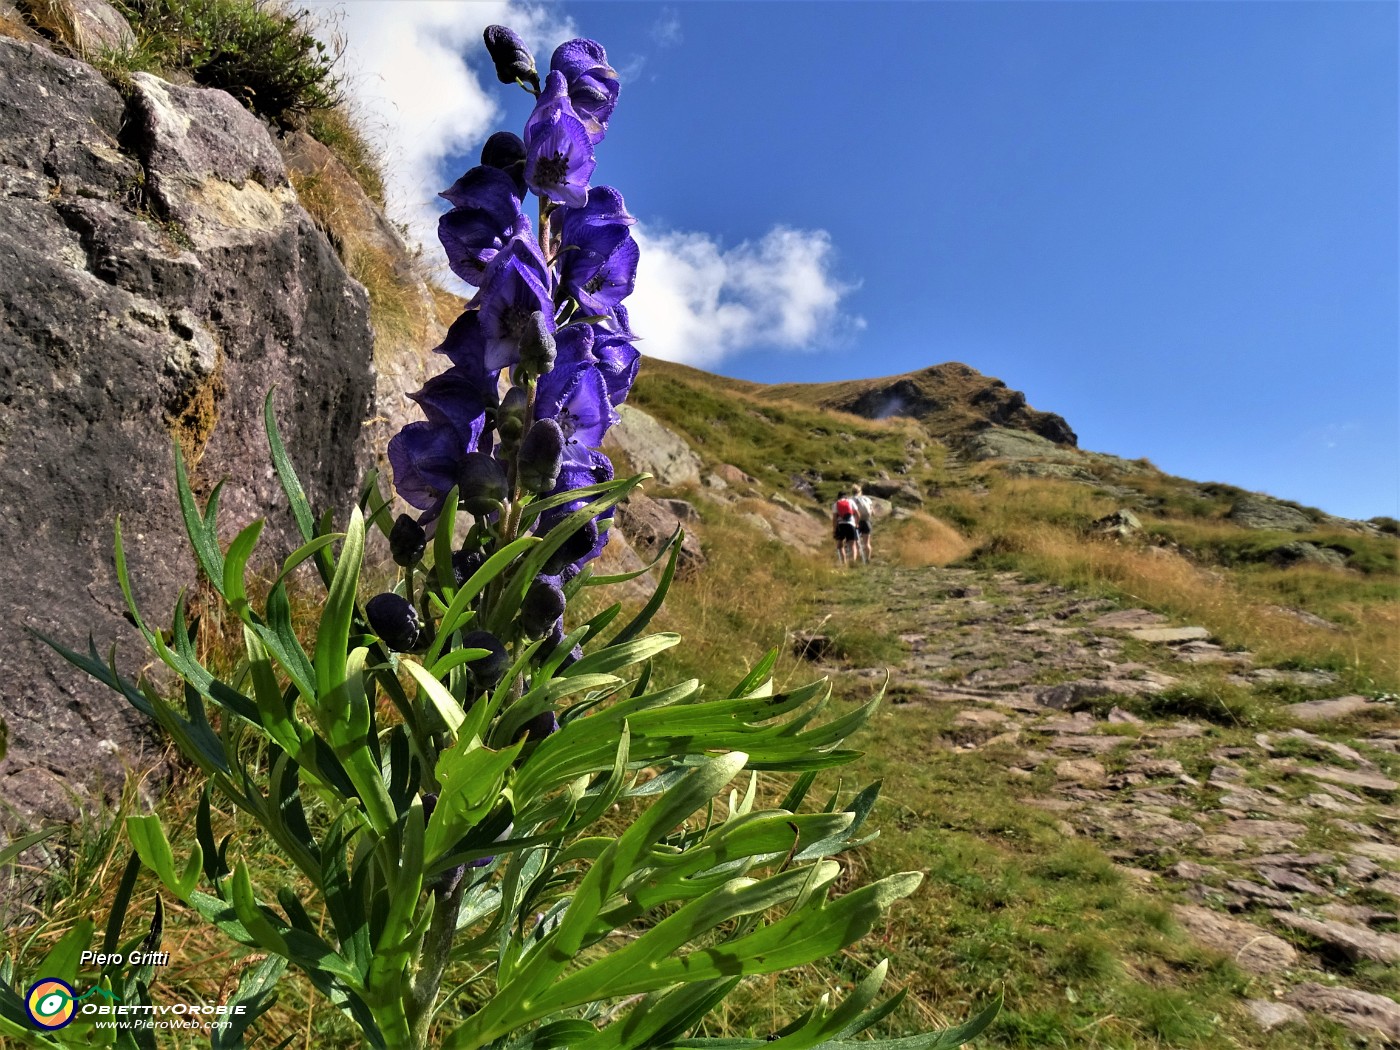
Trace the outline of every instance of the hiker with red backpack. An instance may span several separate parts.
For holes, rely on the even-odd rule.
[[[864,564],[870,564],[871,558],[871,521],[873,514],[873,506],[869,498],[864,495],[860,485],[855,485],[850,501],[854,504],[857,514],[857,552]]]
[[[859,513],[853,500],[843,491],[838,493],[832,512],[833,535],[836,545],[839,564],[843,566],[856,564],[858,560],[858,529]]]

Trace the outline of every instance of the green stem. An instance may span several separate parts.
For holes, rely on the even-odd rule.
[[[406,1010],[411,1028],[410,1050],[424,1050],[428,1045],[428,1037],[455,935],[466,878],[464,874],[450,894],[440,898],[424,938],[419,956],[422,966],[412,983],[406,1002]]]

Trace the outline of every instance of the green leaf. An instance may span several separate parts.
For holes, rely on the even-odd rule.
[[[523,745],[523,741],[498,751],[485,748],[478,739],[458,740],[456,745],[440,752],[435,773],[440,785],[439,798],[427,826],[424,851],[431,869],[434,860],[451,848],[495,806],[506,774],[511,768]]]
[[[669,542],[671,546],[671,553],[657,586],[647,603],[613,639],[613,644],[622,644],[641,634],[649,624],[662,605],[668,592],[677,570],[683,532],[679,528]]]
[[[222,594],[240,616],[247,602],[247,596],[244,579],[247,562],[255,547],[264,523],[262,519],[258,519],[243,529],[229,546],[223,569]]]
[[[518,538],[490,556],[461,587],[454,592],[450,604],[442,615],[437,636],[425,657],[425,663],[431,666],[435,663],[453,633],[464,625],[469,614],[468,604],[518,556],[531,547],[541,543],[539,537],[528,535]],[[452,583],[455,588],[455,576]]]
[[[226,1027],[211,1029],[210,1037],[212,1050],[241,1050],[244,1046],[244,1035],[255,1021],[277,1002],[276,986],[287,966],[287,959],[274,954],[266,957],[255,967],[242,971],[236,990],[226,1003],[230,1008],[243,1007],[242,1011],[229,1010]]]
[[[147,816],[127,816],[126,821],[128,837],[143,863],[155,873],[170,892],[186,903],[198,880],[203,858],[200,846],[196,843],[182,872],[177,874],[172,851],[158,815],[152,814]]]
[[[75,981],[82,952],[89,948],[95,925],[92,919],[84,918],[60,938],[46,954],[35,972],[43,976],[56,978],[70,984]]]
[[[141,866],[140,856],[134,851],[129,858],[110,908],[102,949],[103,954],[115,953],[120,943],[121,930]]]
[[[355,609],[356,592],[364,550],[364,523],[358,508],[352,509],[341,551],[322,611],[313,660],[316,676],[316,696],[323,702],[346,681],[346,665],[349,637]]]
[[[418,684],[420,695],[426,698],[441,718],[451,736],[455,741],[457,731],[466,719],[466,713],[461,705],[446,687],[423,666],[408,658],[399,658],[400,666],[407,670]],[[482,655],[486,655],[487,650],[474,650]]]
[[[284,491],[288,497],[289,505],[303,539],[309,542],[315,539],[316,533],[314,515],[295,470],[288,456],[280,435],[273,407],[273,391],[269,390],[264,403],[264,421],[272,461]]]
[[[5,865],[27,849],[54,836],[64,829],[62,825],[54,825],[31,833],[9,843],[4,848],[0,848],[0,866]]]
[[[197,560],[207,579],[216,587],[221,587],[223,582],[223,555],[219,548],[216,524],[218,497],[222,484],[216,487],[208,502],[204,516],[200,515],[189,481],[180,444],[176,440],[173,444],[176,473],[177,495],[186,531]]]

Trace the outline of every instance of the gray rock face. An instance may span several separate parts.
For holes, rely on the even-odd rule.
[[[1298,953],[1288,943],[1250,923],[1222,915],[1209,909],[1193,905],[1175,905],[1171,911],[1179,924],[1199,942],[1228,956],[1244,970],[1260,974],[1276,972],[1295,965]]]
[[[1267,496],[1247,493],[1236,500],[1226,518],[1234,523],[1250,529],[1271,529],[1287,531],[1307,531],[1315,527],[1313,520],[1301,510]]]
[[[1345,987],[1331,987],[1310,981],[1294,987],[1288,994],[1288,1002],[1309,1011],[1316,1012],[1368,1037],[1378,1038],[1383,1045],[1400,1045],[1400,1004],[1385,996]]]
[[[659,485],[668,486],[699,482],[702,462],[685,441],[645,412],[626,404],[618,405],[620,422],[609,430],[603,448],[620,448],[635,469],[651,473]]]
[[[648,561],[656,558],[664,545],[683,523],[663,504],[639,492],[633,492],[625,502],[619,505],[615,513],[614,525],[627,539],[635,550]],[[683,575],[697,571],[704,566],[705,559],[701,548],[693,533],[687,531],[682,541],[676,572]]]
[[[120,514],[137,600],[157,624],[168,616],[178,590],[195,582],[175,503],[171,438],[179,436],[202,492],[227,475],[221,518],[229,535],[254,517],[270,515],[261,549],[278,558],[291,547],[292,525],[266,455],[261,400],[276,385],[282,433],[315,507],[344,507],[360,473],[354,455],[372,398],[371,342],[365,296],[296,201],[267,131],[227,95],[139,77],[129,104],[90,67],[37,46],[0,38],[0,254],[0,475],[7,495],[0,513],[0,602],[13,643],[2,655],[0,715],[10,726],[10,752],[0,767],[0,795],[24,812],[62,812],[69,789],[119,785],[124,769],[147,763],[151,753],[141,722],[121,699],[95,684],[19,628],[36,629],[80,649],[91,632],[101,652],[119,642],[119,665],[130,676],[147,660],[143,644],[125,622],[112,564],[112,521]]]

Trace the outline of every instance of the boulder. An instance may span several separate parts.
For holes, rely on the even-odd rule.
[[[758,480],[741,469],[731,464],[720,464],[715,469],[715,473],[729,485],[743,485],[752,487],[758,485]]]
[[[68,20],[73,45],[83,57],[95,57],[107,52],[125,51],[135,46],[136,39],[129,23],[113,6],[103,0],[65,0],[61,6]]]
[[[1292,988],[1287,995],[1287,1002],[1308,1011],[1317,1013],[1367,1037],[1379,1039],[1383,1045],[1400,1045],[1400,1003],[1385,996],[1346,987],[1332,987],[1313,982],[1307,982]]]
[[[666,543],[682,525],[681,521],[661,503],[639,492],[633,492],[626,501],[618,506],[614,518],[614,527],[621,531],[641,557],[649,561],[657,557]],[[687,531],[682,541],[677,573],[683,576],[696,572],[704,565],[705,559],[700,544],[692,532]]]
[[[1256,974],[1273,973],[1294,966],[1298,957],[1296,950],[1285,941],[1248,922],[1223,915],[1206,908],[1194,905],[1175,905],[1172,910],[1174,918],[1197,941],[1228,956],[1243,969]]]
[[[617,406],[619,422],[608,431],[603,449],[615,448],[621,451],[636,470],[652,474],[660,486],[675,486],[699,482],[702,465],[700,458],[680,436],[643,411],[627,404]]]
[[[1090,525],[1091,531],[1097,534],[1119,538],[1128,538],[1141,532],[1142,526],[1141,521],[1129,510],[1121,508],[1113,513],[1096,520]]]
[[[7,497],[0,515],[0,601],[13,634],[3,659],[0,717],[9,724],[10,752],[0,766],[0,794],[22,814],[67,813],[70,793],[119,788],[126,770],[147,764],[160,750],[126,702],[68,665],[21,626],[85,650],[89,632],[101,653],[118,642],[118,667],[133,677],[149,656],[128,623],[112,568],[112,522],[120,514],[137,601],[157,624],[195,577],[173,491],[172,438],[179,438],[201,494],[227,475],[221,518],[226,539],[256,516],[270,517],[260,548],[267,564],[299,542],[267,456],[262,423],[262,398],[275,385],[282,433],[314,508],[345,508],[357,489],[361,423],[370,413],[373,385],[367,299],[293,195],[268,131],[223,92],[170,86],[143,74],[127,102],[93,68],[39,46],[0,37],[0,254],[0,300],[6,308],[0,326],[0,474]]]
[[[1303,702],[1287,705],[1282,709],[1285,714],[1296,720],[1308,723],[1341,719],[1378,712],[1387,711],[1387,705],[1360,695],[1347,695],[1327,699]]]
[[[1304,541],[1294,541],[1275,548],[1269,554],[1269,560],[1277,565],[1285,567],[1303,564],[1309,564],[1340,568],[1345,566],[1346,556],[1339,551]]]
[[[1288,531],[1308,531],[1315,527],[1313,519],[1297,508],[1265,495],[1249,493],[1236,498],[1227,516],[1227,520],[1246,528]]]

